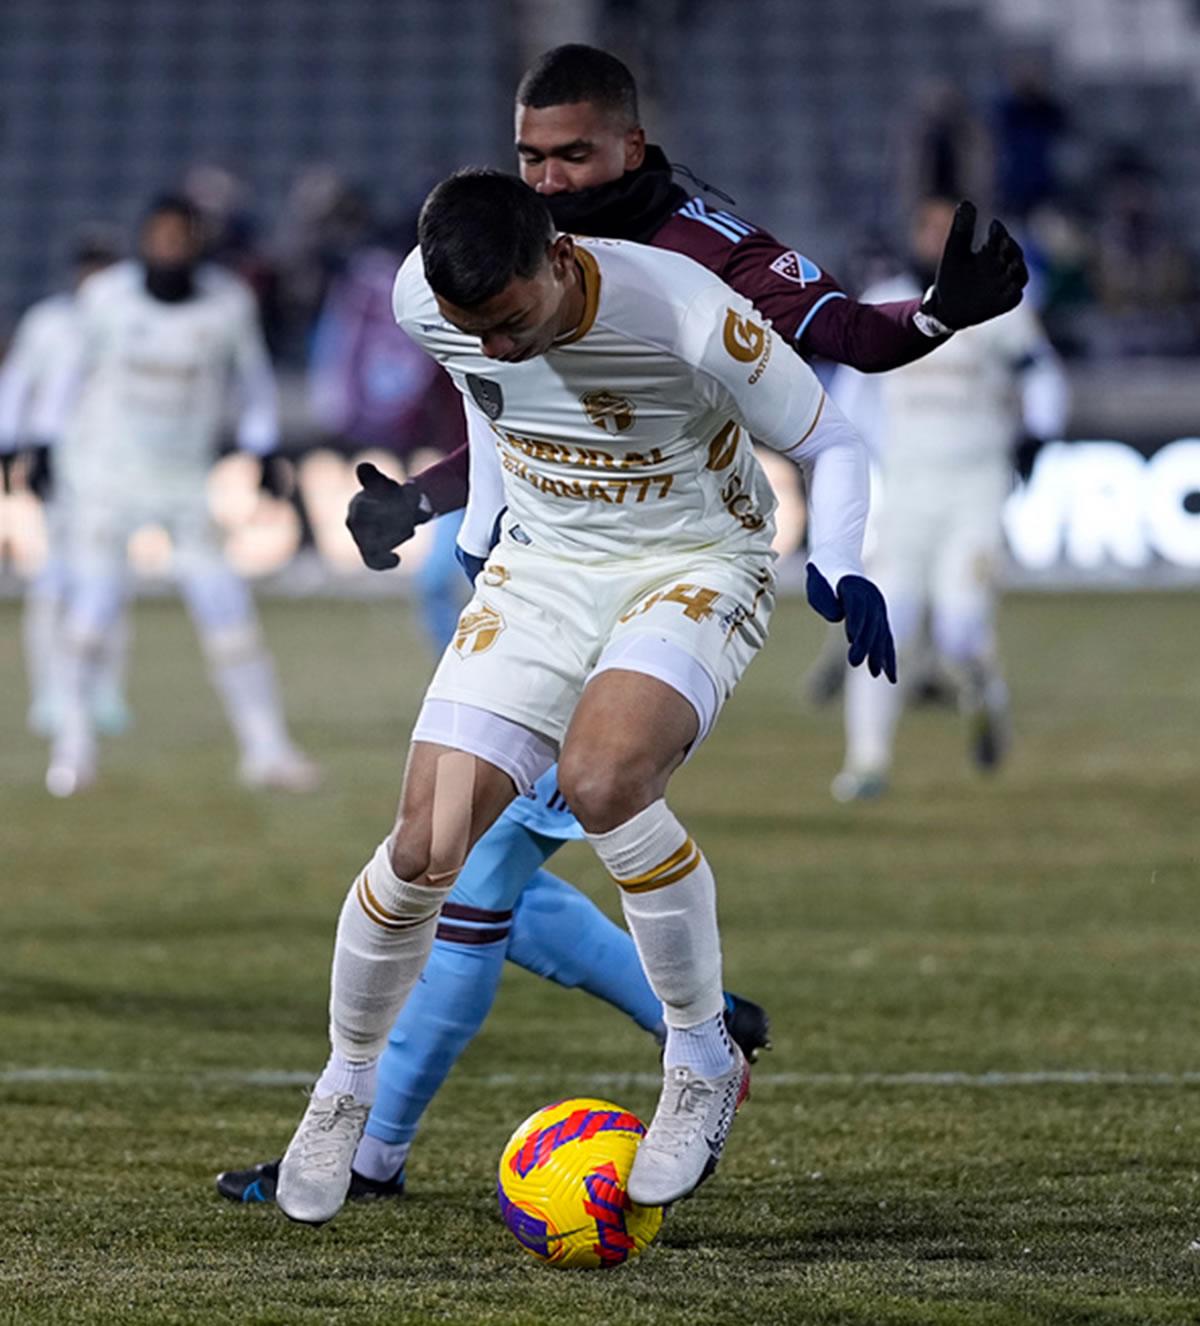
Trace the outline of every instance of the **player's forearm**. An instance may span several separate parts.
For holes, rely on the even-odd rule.
[[[434,515],[441,515],[462,509],[466,504],[469,485],[469,445],[464,443],[441,460],[429,466],[412,477],[412,481],[427,500]]]
[[[862,548],[869,503],[869,462],[864,442],[835,404],[825,396],[819,416],[808,438],[786,453],[803,469],[807,487],[809,560],[815,563],[832,587],[845,575],[863,575]]]
[[[820,308],[804,333],[801,345],[802,353],[829,359],[867,373],[884,372],[916,361],[944,342],[947,337],[926,335],[913,321],[922,300],[916,299],[873,305],[847,299],[831,299]]]

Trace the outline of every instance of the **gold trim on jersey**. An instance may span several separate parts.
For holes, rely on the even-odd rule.
[[[623,880],[613,875],[614,882],[625,892],[638,893],[652,891],[679,881],[694,871],[702,861],[702,854],[692,838],[688,837],[680,848],[657,866],[644,874]]]
[[[601,276],[598,264],[593,256],[582,247],[577,245],[573,251],[583,284],[585,301],[583,315],[576,329],[566,337],[555,344],[554,348],[559,348],[575,343],[584,337],[591,329],[594,323],[598,308],[601,284]]]
[[[802,438],[789,449],[789,455],[803,445],[809,438],[812,434],[820,421],[826,399],[826,394],[823,390],[821,396],[816,413],[812,422]]]

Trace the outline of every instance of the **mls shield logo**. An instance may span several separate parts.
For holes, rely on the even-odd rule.
[[[469,605],[460,616],[453,644],[454,651],[464,659],[488,651],[505,627],[504,619],[500,613],[486,605]]]
[[[793,250],[789,250],[780,255],[770,266],[770,270],[784,278],[798,284],[803,288],[809,283],[820,278],[821,270],[810,260]]]
[[[498,419],[503,409],[503,397],[500,385],[494,381],[479,377],[473,374],[466,374],[466,381],[473,400],[489,420],[494,421]]]

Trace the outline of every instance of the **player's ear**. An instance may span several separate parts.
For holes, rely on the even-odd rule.
[[[548,247],[548,255],[555,278],[560,281],[564,279],[574,259],[574,242],[571,236],[566,234],[558,234]]]
[[[624,168],[626,172],[640,168],[644,161],[646,145],[645,130],[639,126],[627,132],[624,142],[625,148]]]

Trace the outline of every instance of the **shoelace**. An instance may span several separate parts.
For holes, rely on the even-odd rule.
[[[672,1107],[665,1099],[655,1116],[651,1128],[653,1148],[668,1155],[677,1156],[686,1149],[697,1131],[702,1127],[708,1104],[715,1093],[715,1089],[702,1079],[690,1077],[674,1087],[679,1094]],[[676,1082],[679,1083],[679,1070],[675,1070]]]
[[[358,1123],[368,1112],[368,1106],[353,1104],[353,1097],[349,1095],[336,1096],[332,1108],[313,1112],[306,1121],[302,1134],[297,1139],[298,1158],[306,1168],[333,1170],[343,1153],[343,1143],[356,1133]]]

